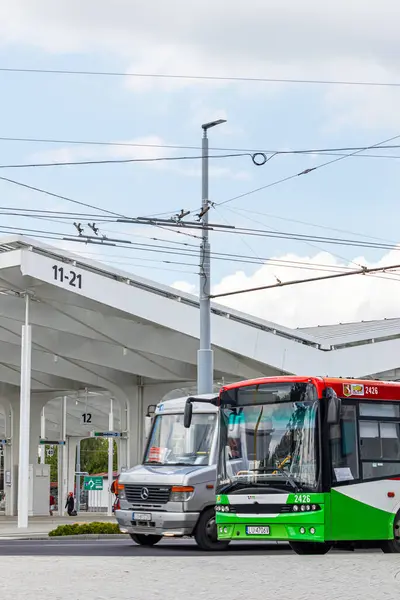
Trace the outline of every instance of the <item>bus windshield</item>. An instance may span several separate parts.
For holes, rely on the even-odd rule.
[[[161,465],[210,465],[212,446],[216,432],[217,418],[216,413],[193,413],[192,423],[189,429],[184,427],[184,416],[182,412],[177,414],[165,414],[156,416],[145,455],[144,464]]]
[[[293,490],[315,489],[317,485],[317,448],[318,440],[316,432],[318,400],[316,390],[311,384],[269,384],[244,388],[238,388],[232,401],[225,404],[222,397],[221,416],[221,440],[219,454],[219,487],[231,484],[249,486],[253,485],[258,486],[289,487]]]

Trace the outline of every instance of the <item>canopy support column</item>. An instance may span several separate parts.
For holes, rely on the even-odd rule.
[[[28,292],[25,295],[25,322],[22,327],[21,346],[21,363],[20,386],[20,420],[19,443],[19,460],[18,483],[18,528],[28,528],[29,497],[29,460],[30,438],[30,419],[31,397],[31,348],[32,344],[31,327],[29,324],[30,298]]]

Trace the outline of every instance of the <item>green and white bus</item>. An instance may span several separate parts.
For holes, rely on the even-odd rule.
[[[220,541],[241,540],[287,541],[297,554],[325,554],[334,546],[352,549],[362,542],[379,546],[385,552],[400,552],[400,383],[379,381],[309,377],[277,377],[246,381],[223,387],[220,393],[220,435],[216,511],[217,534]]]

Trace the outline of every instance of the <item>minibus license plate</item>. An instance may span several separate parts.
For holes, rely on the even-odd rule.
[[[269,526],[247,526],[246,529],[246,534],[249,535],[268,535],[270,534],[270,530]]]
[[[136,513],[136,512],[132,514],[132,521],[151,521],[151,513]]]

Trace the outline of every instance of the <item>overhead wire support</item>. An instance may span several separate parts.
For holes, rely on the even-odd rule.
[[[328,275],[324,275],[306,279],[294,280],[273,284],[228,292],[210,295],[210,299],[228,297],[245,293],[254,292],[302,284],[334,279],[356,275],[364,275],[382,272],[384,273],[390,270],[400,268],[400,264],[390,265],[384,267],[375,267],[373,268],[363,267],[357,270],[350,271]]]
[[[78,242],[86,244],[91,244],[95,245],[102,246],[116,247],[118,245],[115,243],[111,243],[108,241],[100,240],[97,238],[89,239],[91,238],[79,238],[81,239],[70,237],[63,237],[62,240],[64,241],[75,242],[73,243]]]
[[[205,226],[196,221],[186,221],[171,219],[163,219],[147,217],[137,217],[133,218],[120,218],[116,219],[116,222],[123,223],[129,223],[144,224],[160,226],[165,226],[181,228],[182,227],[193,227],[197,229],[201,229]],[[211,223],[207,223],[206,226],[207,229],[211,229],[215,228],[222,229],[235,229],[235,226]]]

